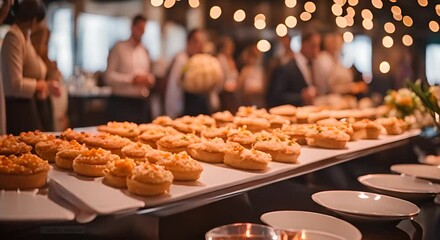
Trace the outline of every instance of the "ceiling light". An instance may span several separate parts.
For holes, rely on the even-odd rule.
[[[286,26],[290,28],[294,28],[297,24],[297,20],[296,17],[292,16],[288,16],[285,20],[285,22]]]
[[[189,4],[191,8],[195,8],[199,7],[200,3],[199,0],[189,0]]]
[[[383,46],[387,48],[391,48],[392,47],[394,43],[393,39],[389,36],[385,36],[382,40],[382,42]]]
[[[285,5],[289,8],[294,8],[296,6],[297,2],[296,0],[285,0]]]
[[[310,13],[306,12],[302,12],[300,15],[300,19],[303,21],[309,21],[311,19],[312,15]]]
[[[310,13],[312,13],[316,11],[316,7],[315,3],[314,3],[310,1],[308,3],[307,1],[304,5],[304,7],[305,11],[306,11]]]
[[[380,72],[384,73],[384,74],[389,72],[390,70],[390,64],[386,61],[382,61],[379,66]]]
[[[233,17],[236,22],[240,22],[244,20],[246,16],[245,12],[241,9],[237,10],[236,10]]]
[[[402,38],[402,43],[406,46],[411,46],[413,43],[413,38],[409,35],[404,35]]]
[[[258,41],[257,45],[257,49],[262,52],[266,52],[270,50],[271,49],[271,45],[270,42],[264,39],[263,39],[259,41]]]
[[[395,25],[393,23],[389,22],[388,22],[384,24],[384,29],[386,32],[390,34],[395,32]]]
[[[217,19],[221,16],[222,12],[221,8],[218,6],[215,6],[211,7],[210,11],[210,15],[212,19]]]
[[[352,33],[348,31],[346,32],[344,32],[343,37],[344,42],[348,43],[353,41],[354,37]]]
[[[152,6],[157,7],[161,6],[162,5],[164,1],[162,0],[151,0],[151,2]]]

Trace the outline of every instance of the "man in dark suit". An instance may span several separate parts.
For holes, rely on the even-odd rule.
[[[271,78],[268,86],[266,103],[268,107],[272,107],[285,104],[292,104],[298,106],[312,104],[314,98],[317,94],[313,77],[312,62],[320,52],[321,37],[319,33],[315,31],[308,31],[302,33],[302,44],[300,52],[296,53],[293,59],[275,71]]]

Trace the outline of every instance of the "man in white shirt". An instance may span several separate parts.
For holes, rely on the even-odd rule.
[[[312,69],[312,61],[316,58],[320,51],[321,35],[317,32],[311,30],[308,32],[304,32],[302,36],[302,44],[300,52],[296,53],[293,59],[279,69],[279,71],[274,78],[270,79],[267,96],[267,106],[270,107],[286,104],[291,104],[300,106],[312,104],[314,99],[317,94],[317,84],[314,80],[314,75]]]
[[[142,44],[141,40],[145,30],[146,24],[146,18],[141,15],[137,15],[132,19],[131,34],[129,39],[124,41],[118,42],[109,53],[107,69],[105,73],[105,80],[108,85],[112,87],[113,95],[109,103],[110,120],[119,121],[129,121],[139,123],[151,122],[151,114],[149,97],[150,89],[155,84],[155,79],[150,69],[150,60],[148,52]]]

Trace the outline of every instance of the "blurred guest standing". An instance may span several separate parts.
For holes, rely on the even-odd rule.
[[[150,89],[155,83],[155,79],[150,70],[150,60],[148,52],[142,44],[141,40],[145,30],[146,24],[146,18],[141,15],[137,15],[132,19],[131,34],[130,39],[116,43],[109,55],[107,68],[105,74],[105,80],[108,85],[112,87],[113,95],[110,100],[108,112],[110,120],[119,121],[129,121],[139,123],[143,123],[151,121],[151,108],[149,98]]]
[[[261,52],[257,49],[256,45],[251,45],[244,50],[242,54],[242,59],[244,64],[240,71],[238,79],[238,90],[240,94],[241,98],[241,105],[246,106],[252,106],[254,105],[260,108],[264,107],[264,98],[263,94],[264,90],[264,71],[262,65],[262,57]]]
[[[43,101],[37,101],[40,113],[44,111],[51,111],[46,116],[47,118],[51,116],[53,118],[44,120],[46,123],[50,123],[54,131],[61,131],[67,128],[68,126],[67,108],[68,96],[67,90],[63,84],[62,76],[55,62],[50,60],[48,56],[48,47],[50,35],[50,32],[45,21],[42,21],[36,31],[31,36],[31,40],[36,52],[42,59],[46,65],[47,69],[46,81],[50,82],[49,86],[52,86],[50,99]]]
[[[222,67],[224,74],[223,88],[220,94],[221,106],[221,110],[228,110],[232,112],[236,112],[239,106],[237,92],[237,82],[238,72],[235,61],[233,56],[235,48],[234,43],[231,38],[224,37],[219,40],[217,57]]]
[[[357,94],[366,90],[366,84],[362,81],[354,82],[354,75],[351,69],[344,66],[341,61],[341,52],[343,45],[343,39],[341,33],[327,33],[323,39],[323,51],[320,53],[315,61],[314,66],[318,71],[316,71],[316,81],[321,94],[333,93],[338,94]]]
[[[319,33],[314,31],[307,32],[304,32],[302,36],[302,44],[300,52],[295,54],[294,58],[281,68],[279,73],[269,82],[267,97],[267,103],[268,107],[278,106],[284,104],[292,104],[301,106],[304,105],[312,104],[317,92],[312,69],[312,62],[320,52],[321,37]]]
[[[4,81],[0,80],[0,135],[6,134],[6,119],[5,100],[3,86],[3,82]],[[0,9],[0,23],[4,23],[3,22],[7,16],[11,5],[13,0],[3,0]]]
[[[196,54],[203,53],[206,40],[204,32],[199,29],[194,29],[189,32],[187,36],[187,43],[186,50],[176,55],[169,68],[166,80],[165,97],[165,114],[173,118],[179,117],[185,115],[209,114],[210,110],[209,101],[209,96],[188,93],[181,88],[180,83],[184,68],[190,57]]]
[[[13,134],[18,134],[23,131],[35,130],[38,129],[43,130],[42,119],[41,113],[37,109],[36,99],[42,100],[47,98],[49,94],[47,81],[45,81],[47,69],[42,59],[36,53],[30,41],[30,34],[36,30],[39,21],[43,19],[45,15],[45,11],[42,3],[36,0],[25,0],[20,3],[19,9],[15,17],[15,24],[12,25],[4,40],[1,53],[2,73],[6,102],[7,132]]]
[[[267,78],[269,82],[273,79],[277,78],[277,74],[278,74],[283,70],[283,66],[285,65],[294,58],[294,53],[290,46],[291,40],[290,35],[285,35],[287,36],[279,37],[278,40],[278,44],[276,48],[274,56],[273,56],[269,62],[268,68],[267,71]],[[266,91],[266,100],[266,104],[270,104],[271,100],[268,99],[270,96],[267,95],[271,91]],[[271,86],[270,82],[267,86]]]

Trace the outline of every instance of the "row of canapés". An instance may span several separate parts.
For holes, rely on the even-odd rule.
[[[172,181],[196,181],[204,170],[199,162],[222,163],[234,168],[259,171],[265,170],[271,161],[276,161],[291,164],[297,163],[302,145],[324,148],[343,149],[347,147],[347,142],[362,139],[377,139],[382,134],[401,134],[409,127],[404,121],[394,118],[382,118],[371,120],[372,116],[365,113],[374,111],[324,111],[316,107],[297,108],[289,104],[268,110],[242,106],[235,116],[228,112],[218,112],[211,116],[201,115],[194,117],[187,116],[173,120],[165,116],[158,117],[151,123],[139,125],[127,122],[111,122],[98,127],[99,134],[80,132],[68,129],[61,133],[60,137],[40,132],[24,132],[17,136],[0,136],[0,176],[5,181],[0,181],[0,187],[4,189],[31,188],[42,187],[46,182],[48,167],[47,162],[54,162],[57,168],[72,170],[78,174],[93,177],[104,176],[105,182],[114,187],[127,187],[133,193],[143,195],[156,195],[168,191]],[[306,119],[315,119],[315,123],[300,124]],[[39,176],[39,181],[30,180]],[[350,112],[351,116],[343,116]]]

